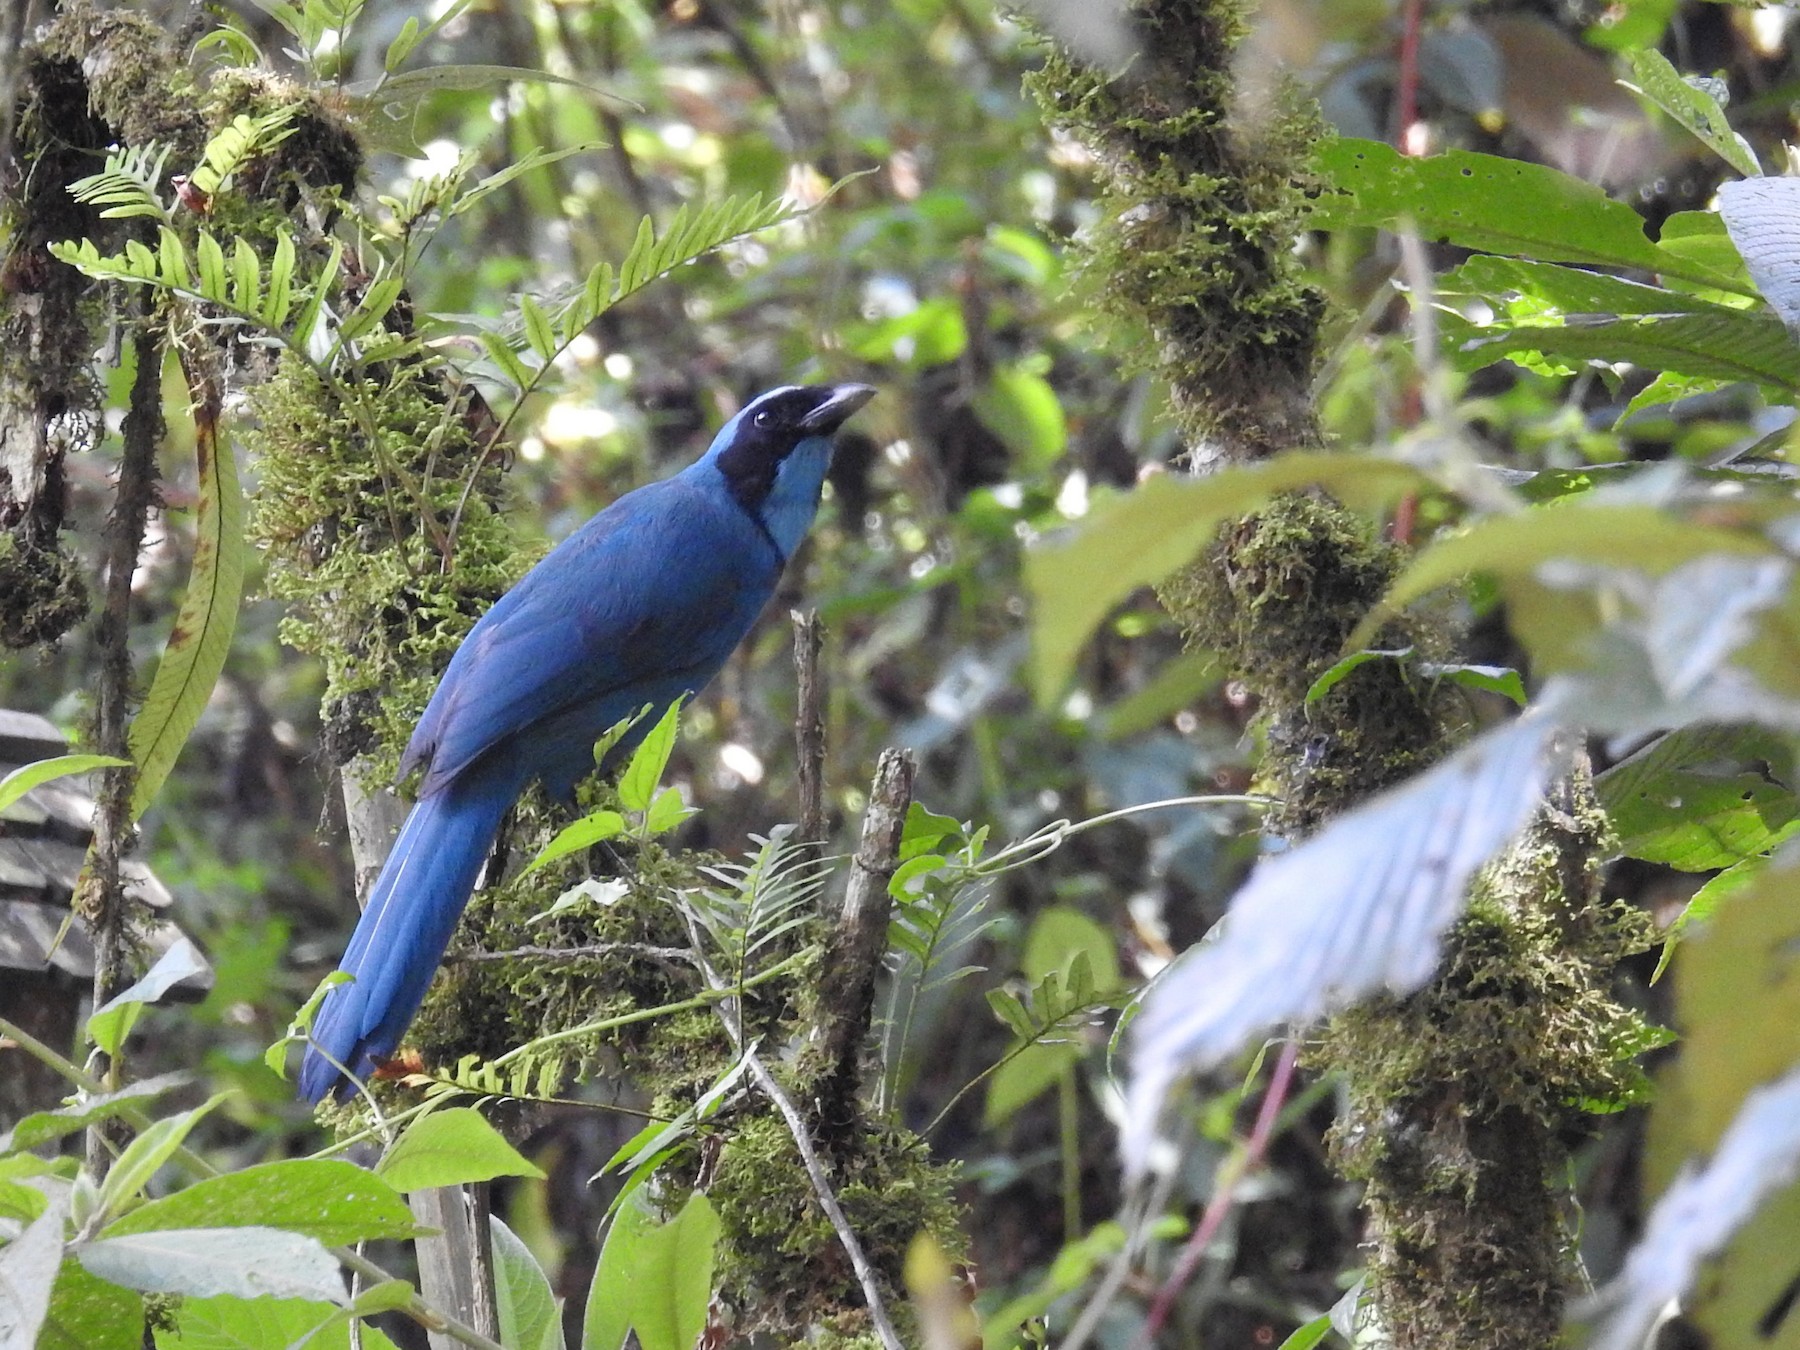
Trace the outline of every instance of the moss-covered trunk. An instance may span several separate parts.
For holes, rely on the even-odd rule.
[[[1367,1183],[1368,1255],[1375,1311],[1398,1347],[1538,1347],[1555,1343],[1568,1271],[1559,1200],[1563,1157],[1556,1133],[1582,1099],[1623,1093],[1636,1023],[1605,993],[1616,955],[1642,938],[1637,924],[1597,905],[1595,861],[1604,830],[1583,777],[1562,810],[1546,812],[1483,882],[1470,918],[1453,935],[1438,982],[1414,998],[1356,1011],[1332,1031],[1329,1060],[1350,1077],[1352,1106],[1339,1128],[1339,1164]],[[1054,53],[1030,84],[1048,116],[1091,148],[1103,181],[1106,220],[1085,240],[1086,267],[1110,319],[1136,342],[1140,365],[1168,382],[1194,466],[1249,461],[1321,441],[1310,395],[1324,300],[1304,278],[1294,247],[1304,227],[1309,150],[1320,129],[1307,109],[1278,102],[1250,131],[1234,125],[1231,59],[1247,10],[1234,0],[1144,0],[1129,7],[1143,50],[1117,80]],[[1398,570],[1404,553],[1328,497],[1296,494],[1224,529],[1211,551],[1161,589],[1163,602],[1200,645],[1220,653],[1257,696],[1268,734],[1264,776],[1284,800],[1269,828],[1294,837],[1447,753],[1465,730],[1456,703],[1391,662],[1366,662],[1310,707],[1305,694]],[[1376,646],[1416,645],[1442,659],[1456,640],[1439,625],[1400,622]]]

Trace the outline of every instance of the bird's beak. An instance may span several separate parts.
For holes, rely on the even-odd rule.
[[[801,428],[812,435],[828,435],[836,431],[856,412],[874,397],[877,391],[873,387],[858,383],[846,383],[831,387],[827,399],[801,419]]]

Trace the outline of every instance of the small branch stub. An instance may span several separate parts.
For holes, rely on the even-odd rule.
[[[880,758],[841,910],[827,944],[821,986],[820,1040],[824,1070],[817,1093],[817,1120],[827,1136],[853,1122],[862,1048],[871,1024],[876,982],[884,952],[891,908],[888,886],[896,868],[916,767],[909,751],[887,749]]]

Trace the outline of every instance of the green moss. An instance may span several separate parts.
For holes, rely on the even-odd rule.
[[[1225,528],[1204,557],[1161,584],[1158,595],[1197,647],[1222,654],[1231,672],[1258,695],[1268,736],[1263,773],[1282,802],[1271,827],[1295,836],[1307,834],[1330,815],[1413,773],[1441,754],[1463,704],[1454,690],[1436,687],[1400,661],[1375,660],[1359,666],[1309,707],[1305,697],[1315,681],[1341,657],[1345,640],[1396,576],[1404,555],[1367,521],[1321,495],[1292,494]],[[1423,660],[1444,660],[1455,629],[1447,624],[1432,624],[1428,617],[1397,619],[1374,643],[1381,649],[1412,647]]]
[[[32,536],[38,531],[30,530],[19,533],[0,534],[0,645],[17,649],[57,640],[87,614],[88,594],[79,562],[69,551],[54,544],[38,544]]]
[[[1199,457],[1254,458],[1320,439],[1309,391],[1325,303],[1321,292],[1306,279],[1294,251],[1307,215],[1307,154],[1322,128],[1312,108],[1285,94],[1249,135],[1233,112],[1232,54],[1245,29],[1247,6],[1237,0],[1139,0],[1124,11],[1138,29],[1143,48],[1125,76],[1113,79],[1054,50],[1026,83],[1050,119],[1090,148],[1101,169],[1103,221],[1081,238],[1086,281],[1116,325],[1126,360],[1169,381],[1177,417]]]
[[[339,764],[358,754],[372,755],[375,775],[390,774],[443,666],[475,621],[521,572],[529,560],[520,554],[496,506],[505,499],[502,473],[434,372],[408,363],[385,367],[356,391],[367,423],[339,401],[305,363],[285,355],[272,378],[249,393],[255,423],[243,432],[262,470],[250,531],[268,556],[267,589],[291,605],[281,630],[283,640],[320,658],[326,667],[329,752]]]
[[[721,1298],[740,1311],[735,1328],[741,1334],[767,1333],[790,1338],[822,1325],[844,1345],[861,1345],[869,1334],[860,1288],[835,1231],[820,1207],[788,1128],[771,1112],[732,1123],[705,1192],[721,1218],[724,1235],[717,1272]],[[920,1232],[930,1232],[953,1262],[965,1259],[966,1246],[953,1193],[955,1167],[935,1162],[919,1137],[897,1126],[871,1124],[852,1148],[828,1158],[835,1195],[882,1283],[885,1303],[898,1316],[907,1309],[902,1273],[907,1247]]]
[[[1432,985],[1410,998],[1371,1004],[1335,1018],[1318,1057],[1349,1074],[1350,1103],[1334,1143],[1346,1172],[1365,1181],[1373,1220],[1371,1276],[1397,1344],[1531,1347],[1553,1345],[1560,1315],[1567,1242],[1554,1201],[1565,1159],[1558,1139],[1594,1112],[1609,1112],[1639,1098],[1646,1086],[1637,1059],[1660,1035],[1611,993],[1611,975],[1621,957],[1651,945],[1655,931],[1646,916],[1627,906],[1600,902],[1598,863],[1609,836],[1585,773],[1570,781],[1562,808],[1546,808],[1513,848],[1482,875],[1470,908],[1446,945],[1445,966]]]

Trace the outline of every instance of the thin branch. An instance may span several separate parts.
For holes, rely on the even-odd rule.
[[[794,612],[790,616],[794,626],[794,655],[797,678],[796,738],[799,803],[799,839],[816,853],[827,840],[827,820],[824,802],[824,778],[826,746],[824,715],[826,692],[820,661],[824,630],[816,611]]]
[[[863,1292],[873,1326],[885,1350],[907,1350],[884,1306],[878,1277],[840,1205],[811,1137],[809,1125],[799,1108],[741,1034],[741,1014],[733,1007],[739,1000],[703,956],[703,938],[695,919],[684,912],[702,974],[713,991],[722,995],[716,1008],[728,1035],[745,1059],[755,1081],[777,1108],[789,1130],[814,1193],[846,1253]]]
[[[165,334],[160,328],[145,324],[133,340],[136,368],[122,429],[123,446],[114,502],[104,532],[105,598],[95,637],[98,659],[94,742],[99,753],[130,760],[128,740],[132,678],[129,644],[133,582],[156,489],[156,453],[166,430],[160,399]],[[121,858],[131,839],[134,767],[104,769],[95,809],[93,838],[74,906],[87,920],[94,946],[93,1007],[100,1008],[128,985],[130,974],[130,916],[121,873]],[[87,1131],[87,1166],[96,1180],[103,1178],[111,1162],[107,1122],[98,1122]],[[117,1087],[120,1067],[100,1057],[97,1069],[110,1086]]]

